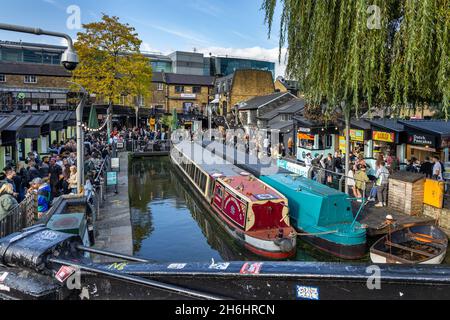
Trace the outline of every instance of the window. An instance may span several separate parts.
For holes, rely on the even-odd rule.
[[[289,114],[284,114],[282,115],[281,116],[281,121],[291,121],[293,119],[293,115]]]
[[[163,91],[164,87],[164,84],[162,83],[157,83],[157,91]]]
[[[37,77],[32,75],[26,75],[28,76],[24,76],[24,83],[29,84],[33,84],[37,83]]]
[[[0,82],[6,82],[6,76],[4,74],[0,74]]]
[[[200,86],[195,86],[192,88],[192,92],[196,94],[200,94],[202,90],[202,87]]]
[[[184,86],[175,86],[175,92],[178,93],[184,93]]]

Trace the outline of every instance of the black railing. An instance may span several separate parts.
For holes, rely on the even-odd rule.
[[[37,214],[37,198],[35,194],[28,194],[24,200],[9,212],[5,218],[0,221],[0,238],[7,236],[15,232],[17,232],[23,229],[31,226],[35,223]]]
[[[137,153],[156,152],[166,152],[170,151],[171,147],[171,140],[138,140],[128,139],[124,141],[123,149],[118,148],[118,152],[124,149],[129,152]]]

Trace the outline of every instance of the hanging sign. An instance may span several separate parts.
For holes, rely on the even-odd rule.
[[[373,140],[378,141],[386,142],[391,143],[395,143],[395,133],[384,132],[378,131],[373,131]]]

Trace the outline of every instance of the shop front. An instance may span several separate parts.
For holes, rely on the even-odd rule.
[[[365,134],[364,130],[352,129],[350,131],[350,150],[355,154],[357,154],[364,153],[365,149]],[[344,135],[340,135],[342,136],[339,136],[339,147],[340,151],[344,154],[346,153],[346,138]]]
[[[408,135],[407,144],[407,159],[415,158],[422,162],[428,157],[438,156],[442,162],[450,162],[449,156],[450,134],[450,122],[439,120],[411,120],[409,121],[402,121],[403,126],[404,125]]]
[[[399,159],[400,163],[404,162],[406,158],[406,133],[403,125],[398,120],[390,119],[386,119],[380,120],[371,121],[372,127],[373,154],[372,155],[375,160],[382,154],[385,158],[390,155],[395,156]]]
[[[313,158],[322,155],[326,157],[329,153],[333,154],[337,149],[337,138],[339,131],[337,127],[333,125],[327,125],[310,121],[302,117],[294,117],[294,132],[296,132],[295,138],[296,154],[297,160],[304,162],[308,153],[311,153]]]

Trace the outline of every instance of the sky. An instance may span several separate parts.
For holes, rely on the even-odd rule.
[[[281,65],[278,61],[278,27],[279,7],[274,24],[275,27],[269,40],[267,27],[264,23],[264,12],[260,10],[262,0],[73,0],[1,0],[0,22],[34,27],[67,33],[75,39],[80,26],[77,22],[78,12],[81,24],[97,21],[101,19],[102,13],[118,16],[123,23],[128,23],[135,28],[143,42],[141,50],[166,54],[177,50],[190,51],[196,50],[207,55],[227,55],[268,60],[276,63],[276,76],[284,76],[285,67],[283,58]],[[57,38],[0,31],[0,40],[18,41],[53,44],[64,43]]]

